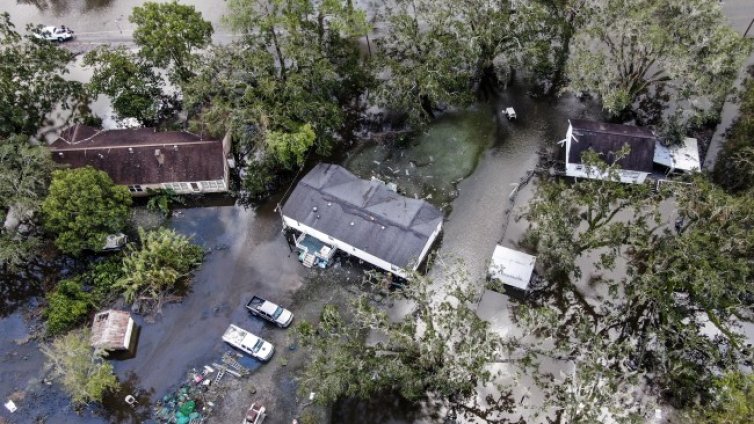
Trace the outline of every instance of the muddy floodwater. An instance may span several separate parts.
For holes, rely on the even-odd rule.
[[[30,308],[19,308],[0,320],[0,341],[3,360],[0,372],[4,384],[0,391],[1,398],[18,397],[19,411],[12,415],[3,409],[0,416],[15,423],[34,423],[38,417],[47,417],[48,422],[143,422],[149,415],[149,403],[160,398],[182,381],[187,371],[211,362],[226,350],[219,337],[230,322],[237,322],[266,339],[280,338],[280,330],[248,317],[243,306],[251,293],[274,299],[284,305],[290,304],[293,296],[307,281],[308,271],[298,263],[281,234],[281,219],[274,209],[280,197],[275,197],[256,208],[244,208],[229,201],[217,205],[180,209],[168,223],[171,227],[194,238],[209,253],[194,277],[191,292],[179,303],[167,305],[155,322],[145,322],[139,317],[140,333],[135,358],[112,361],[125,388],[105,402],[104,407],[92,407],[76,415],[57,386],[44,384],[41,370],[44,360],[36,342],[27,340],[29,326],[39,325],[22,314]],[[363,177],[374,176],[397,183],[401,191],[446,207],[447,221],[438,255],[462,257],[479,275],[496,242],[502,240],[511,190],[537,164],[538,150],[562,138],[569,118],[592,116],[587,104],[569,97],[556,101],[530,98],[523,87],[514,86],[496,101],[477,105],[469,110],[444,116],[415,139],[393,148],[371,143],[361,145],[346,154],[342,163]],[[332,416],[335,423],[434,422],[441,419],[434,409],[423,404],[413,405],[391,396],[377,397],[367,404],[356,401],[343,401],[335,406]],[[509,122],[499,114],[500,108],[509,104],[517,109],[519,121]],[[144,406],[133,410],[123,407],[122,396],[134,393]],[[40,300],[32,296],[26,300],[32,305]],[[388,407],[391,411],[389,418],[383,414]]]
[[[189,369],[207,364],[227,349],[219,338],[229,323],[235,322],[267,339],[282,340],[282,331],[249,318],[243,306],[253,292],[287,306],[309,281],[310,272],[300,265],[281,234],[281,219],[274,211],[278,196],[255,208],[244,208],[226,200],[210,206],[181,209],[168,223],[173,229],[191,236],[208,251],[205,261],[194,276],[191,292],[179,303],[167,305],[154,323],[138,318],[140,333],[135,358],[112,361],[124,388],[106,399],[105,404],[74,412],[57,385],[44,382],[43,360],[38,341],[29,337],[40,327],[37,315],[42,289],[34,284],[20,284],[7,294],[0,309],[0,401],[13,398],[20,409],[13,414],[0,407],[0,423],[133,423],[148,422],[149,404],[180,383]],[[532,190],[513,196],[523,179],[538,164],[538,151],[564,138],[568,118],[600,118],[595,105],[567,96],[556,100],[531,98],[520,81],[491,102],[478,104],[468,110],[444,115],[415,138],[395,147],[368,141],[343,154],[342,164],[363,178],[375,177],[397,184],[402,193],[424,199],[443,208],[447,215],[442,240],[437,252],[440,257],[459,258],[467,264],[473,278],[481,278],[496,242],[514,246],[524,228],[509,223],[511,209],[525,204]],[[17,27],[22,28],[28,23],[65,24],[77,30],[78,42],[105,43],[130,42],[130,10],[145,0],[32,0],[15,2],[7,0],[0,7],[9,12]],[[387,394],[367,401],[345,400],[334,405],[332,423],[384,423],[443,422],[438,410],[426,403],[412,404]],[[216,28],[216,42],[231,39],[219,22],[227,7],[223,1],[185,0],[181,3],[195,5]],[[517,111],[518,121],[507,121],[500,113],[500,109],[512,105]],[[121,401],[126,394],[136,394],[141,406],[131,410]],[[295,412],[279,411],[266,422],[281,423]],[[279,391],[293,399],[295,388],[290,384]]]

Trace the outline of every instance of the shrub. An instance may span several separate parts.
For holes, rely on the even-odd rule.
[[[85,291],[84,292],[80,278],[61,280],[54,290],[48,294],[46,298],[48,304],[47,308],[44,312],[44,316],[46,320],[48,334],[55,335],[66,331],[78,324],[84,319],[95,305],[95,300],[92,294]]]

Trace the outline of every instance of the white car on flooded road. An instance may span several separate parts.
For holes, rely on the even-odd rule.
[[[32,34],[35,38],[50,41],[64,42],[65,41],[72,40],[74,37],[74,32],[69,28],[63,25],[58,27],[54,26],[48,26],[37,29],[34,30]]]

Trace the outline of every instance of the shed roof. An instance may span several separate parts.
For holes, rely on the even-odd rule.
[[[630,150],[629,154],[616,163],[622,169],[634,171],[651,172],[653,168],[653,162],[656,138],[652,131],[640,127],[574,119],[569,121],[573,129],[568,162],[576,164],[582,163],[582,155],[585,151],[592,150],[599,154],[602,160],[609,164],[615,163],[615,153],[628,144]]]
[[[505,284],[524,290],[528,288],[534,268],[536,257],[522,252],[498,245],[496,245],[489,269],[490,278],[498,279]]]
[[[131,333],[133,322],[129,313],[125,311],[115,310],[110,309],[100,312],[95,315],[92,327],[91,343],[94,348],[101,348],[107,350],[117,350],[128,349],[129,340]]]
[[[687,172],[700,170],[700,164],[698,144],[696,138],[685,138],[681,145],[665,146],[660,143],[657,143],[654,156],[654,162],[667,167],[673,170],[685,171]]]
[[[157,184],[167,182],[188,182],[224,179],[224,156],[222,142],[217,140],[204,140],[198,135],[182,131],[158,132],[151,128],[104,130],[82,125],[77,125],[62,132],[59,138],[50,145],[53,160],[58,163],[68,165],[75,168],[89,166],[105,171],[116,184],[124,185],[143,184]]]
[[[360,179],[341,166],[321,163],[313,168],[297,185],[281,210],[285,216],[399,267],[406,268],[410,265],[415,265],[433,233],[442,222],[443,216],[439,209],[423,200],[408,198],[390,190],[384,183]]]

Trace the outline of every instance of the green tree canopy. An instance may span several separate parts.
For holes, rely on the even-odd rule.
[[[49,292],[46,297],[47,303],[47,307],[44,312],[47,329],[47,333],[53,335],[62,333],[72,328],[83,320],[88,314],[92,308],[96,306],[94,297],[91,293],[84,291],[80,279],[67,279],[59,282],[53,291]]]
[[[727,133],[723,148],[716,160],[713,175],[715,182],[732,192],[741,193],[754,190],[754,78],[750,77],[745,83],[741,94],[740,115]]]
[[[601,363],[617,367],[629,366],[652,380],[663,394],[680,406],[706,391],[718,372],[737,368],[746,357],[734,321],[746,317],[754,294],[752,258],[754,254],[754,236],[751,232],[754,198],[729,196],[700,176],[687,185],[674,185],[674,196],[667,198],[668,193],[653,193],[648,185],[628,185],[605,181],[586,180],[568,184],[547,180],[541,181],[536,200],[530,205],[528,216],[533,223],[524,242],[536,251],[548,285],[524,320],[530,330],[554,337],[561,343],[558,349],[568,357],[579,357],[594,345],[593,339],[607,339],[617,345],[627,344],[630,348],[603,358]],[[583,263],[590,263],[593,274],[589,284],[601,288],[598,296],[585,294],[585,286],[579,284]],[[677,231],[673,231],[660,210],[660,205],[677,205],[679,218]],[[626,271],[611,275],[624,266]],[[623,265],[616,269],[618,257]],[[715,329],[702,333],[704,327]]]
[[[117,378],[114,374],[112,365],[102,360],[101,356],[90,347],[91,335],[89,329],[84,330],[75,330],[57,338],[49,345],[44,345],[40,348],[47,358],[47,364],[52,370],[54,377],[59,379],[65,391],[71,397],[73,404],[85,404],[93,402],[101,402],[105,392],[116,390],[118,386]]]
[[[508,1],[492,2],[481,0],[395,0],[385,3],[381,18],[389,23],[383,36],[378,39],[379,63],[386,72],[376,93],[380,103],[407,114],[414,123],[430,120],[439,106],[466,106],[473,99],[474,89],[485,83],[495,83],[499,80],[506,80],[511,68],[518,63],[516,53],[522,48],[522,37],[526,37],[527,20],[517,21]]]
[[[585,24],[575,37],[568,64],[570,87],[573,91],[595,93],[601,97],[604,109],[615,115],[637,108],[641,96],[652,97],[666,87],[673,90],[674,107],[692,112],[706,112],[710,107],[702,108],[700,102],[690,102],[702,98],[718,108],[728,92],[751,45],[730,27],[721,12],[718,2],[703,0],[602,0],[588,3],[586,11]]]
[[[47,115],[57,106],[67,109],[79,106],[84,92],[81,83],[67,80],[63,76],[68,72],[67,67],[73,58],[70,52],[51,43],[21,36],[15,29],[7,12],[0,14],[0,137],[4,138],[16,134],[23,134],[34,137],[42,126],[46,123]]]
[[[296,131],[292,133],[287,133],[272,131],[268,132],[266,138],[267,148],[281,164],[289,168],[295,165],[299,166],[303,164],[306,153],[314,143],[316,136],[310,124],[305,124]]]
[[[56,235],[55,243],[58,248],[65,253],[77,255],[86,249],[98,251],[104,246],[107,235],[120,232],[124,227],[130,212],[131,196],[126,187],[114,185],[107,173],[89,167],[54,171],[49,193],[42,206],[45,228]]]
[[[211,23],[204,20],[201,13],[192,6],[179,4],[176,0],[168,3],[147,2],[140,6],[134,7],[129,20],[137,26],[134,32],[134,40],[140,48],[139,54],[155,66],[165,68],[172,67],[177,77],[177,82],[186,81],[191,75],[191,64],[195,59],[193,50],[205,48],[210,42],[213,29]]]
[[[31,228],[23,234],[17,232],[20,224],[34,224],[34,218],[47,192],[53,165],[48,153],[43,147],[30,144],[26,136],[12,136],[5,140],[0,140],[0,223],[5,223],[8,214],[13,214],[6,227],[0,228],[0,268],[15,268],[28,261],[30,256],[33,256],[40,241],[35,231]]]
[[[257,191],[269,186],[271,175],[277,170],[291,166],[311,147],[321,154],[327,154],[336,142],[349,136],[349,122],[356,122],[356,114],[363,106],[360,97],[373,81],[371,70],[362,59],[355,37],[366,32],[365,13],[352,5],[352,1],[339,0],[320,2],[305,0],[229,0],[230,13],[224,19],[234,31],[243,35],[243,40],[224,46],[215,46],[202,61],[199,72],[184,88],[184,97],[187,108],[195,118],[194,125],[218,135],[230,129],[241,157],[254,158],[246,163],[247,175],[255,174],[254,179],[245,179],[245,187]],[[310,128],[316,136],[313,140],[301,128]]]
[[[475,393],[476,388],[490,380],[491,373],[486,364],[502,351],[500,339],[490,331],[488,323],[478,317],[475,310],[479,294],[461,266],[449,266],[444,271],[444,280],[442,289],[426,276],[412,275],[403,289],[393,293],[393,300],[400,300],[414,305],[413,312],[396,321],[390,319],[385,312],[372,305],[364,295],[355,302],[352,313],[345,314],[332,305],[326,306],[316,327],[308,323],[299,323],[298,330],[302,343],[311,355],[302,375],[300,386],[302,392],[317,392],[317,402],[328,403],[344,397],[368,398],[378,393],[397,393],[410,400],[417,400],[431,393],[461,404]],[[377,343],[366,342],[370,334]]]
[[[754,374],[734,371],[725,374],[716,380],[713,388],[714,400],[712,407],[705,405],[694,408],[689,415],[690,422],[697,424],[746,424],[754,422]]]
[[[156,74],[152,67],[137,55],[122,47],[115,49],[102,48],[91,51],[84,56],[84,64],[94,68],[93,76],[87,84],[88,88],[95,93],[104,93],[110,97],[115,111],[119,118],[135,118],[145,125],[154,125],[158,120],[160,102],[163,98],[161,78]]]
[[[176,233],[171,230],[162,228],[154,231],[145,231],[139,228],[140,246],[129,245],[122,267],[122,277],[113,285],[114,289],[122,291],[125,299],[129,303],[146,300],[153,300],[159,303],[165,295],[175,292],[179,283],[184,282],[194,268],[200,264],[203,257],[203,250],[198,246],[192,243],[188,237]]]

